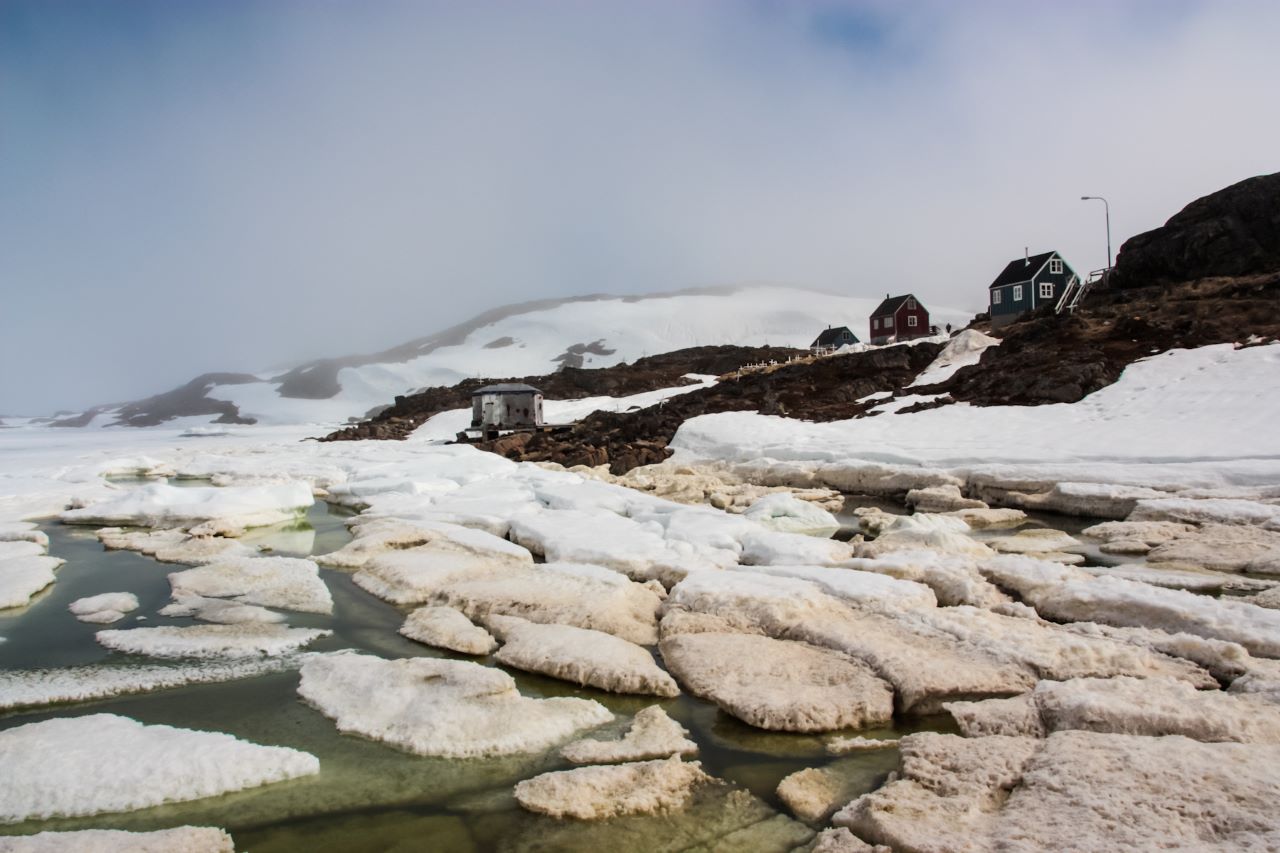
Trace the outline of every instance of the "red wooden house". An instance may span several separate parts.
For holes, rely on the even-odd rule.
[[[879,305],[870,317],[870,343],[875,344],[883,344],[929,336],[932,332],[928,310],[911,294],[894,297],[886,296],[885,300]]]

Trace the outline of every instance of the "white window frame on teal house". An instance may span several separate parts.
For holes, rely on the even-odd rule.
[[[1002,288],[997,288],[992,291],[992,304],[995,305],[1001,304],[1002,294]]]
[[[1023,285],[1014,285],[1013,288],[1012,300],[1015,302],[1020,301],[1022,298]]]
[[[1063,271],[1063,261],[1059,258],[1055,258],[1050,261],[1050,274],[1061,274]]]
[[[1054,286],[1052,282],[1041,282],[1039,285],[1039,294],[1040,298],[1052,298]]]

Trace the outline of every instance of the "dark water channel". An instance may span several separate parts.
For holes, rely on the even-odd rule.
[[[554,753],[485,760],[451,760],[417,757],[365,739],[339,734],[331,721],[298,700],[296,671],[234,681],[0,715],[0,730],[55,717],[111,712],[147,723],[229,733],[256,743],[294,747],[316,755],[322,764],[319,775],[223,796],[117,814],[19,824],[0,828],[2,834],[93,828],[152,830],[187,824],[224,827],[234,835],[238,851],[379,851],[596,850],[606,844],[619,851],[678,849],[717,838],[716,820],[731,810],[725,798],[700,798],[684,813],[660,817],[637,817],[590,824],[534,816],[518,808],[510,792],[515,782],[544,771],[569,766]],[[104,550],[90,529],[47,524],[51,554],[65,559],[57,583],[26,608],[0,612],[0,669],[26,669],[99,663],[158,663],[106,651],[93,640],[100,627],[79,622],[66,609],[71,600],[103,592],[128,591],[138,595],[141,607],[112,628],[195,622],[155,615],[169,600],[168,574],[187,567],[158,562],[133,552]],[[835,760],[826,754],[819,737],[760,732],[720,712],[712,704],[684,695],[660,704],[689,730],[700,748],[699,758],[708,774],[742,787],[785,814],[773,791],[780,780],[796,770],[840,760],[872,790],[897,763],[897,750],[888,749]],[[336,603],[332,616],[288,613],[288,625],[328,628],[335,633],[309,647],[316,651],[350,648],[386,657],[431,656],[475,660],[413,643],[396,633],[407,611],[381,601],[353,585],[349,573],[320,569]],[[333,551],[349,540],[344,511],[317,502],[302,524],[254,532],[248,541],[270,546],[275,554],[303,556]],[[531,696],[576,696],[595,699],[622,717],[612,728],[623,729],[632,714],[656,701],[651,697],[619,696],[511,670],[522,692]],[[870,737],[895,737],[919,729],[949,729],[949,719],[936,717],[858,733]]]

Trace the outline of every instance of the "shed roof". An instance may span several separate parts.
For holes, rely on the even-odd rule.
[[[852,340],[856,343],[858,339],[847,326],[842,326],[838,327],[829,327],[820,334],[811,345],[812,347],[829,346],[835,344],[840,340],[841,333],[847,333]]]
[[[1020,259],[1015,259],[1009,263],[988,288],[993,288],[1011,284],[1023,283],[1031,280],[1050,258],[1058,253],[1051,251]]]
[[[484,394],[503,393],[541,393],[536,387],[521,383],[500,383],[482,387],[473,392],[471,396],[476,396]]]
[[[872,313],[871,317],[877,317],[895,314],[904,302],[909,299],[915,299],[914,294],[906,294],[896,297],[886,297]],[[922,308],[924,307],[917,298],[916,302]]]

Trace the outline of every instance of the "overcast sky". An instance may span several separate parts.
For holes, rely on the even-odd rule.
[[[1082,272],[1106,263],[1102,207],[1080,195],[1110,197],[1114,243],[1158,225],[1192,199],[1249,176],[1280,170],[1279,2],[916,3],[912,2],[431,2],[0,0],[0,413],[41,412],[146,396],[209,370],[258,370],[311,357],[380,349],[436,330],[489,307],[523,299],[600,292],[634,293],[743,282],[782,282],[867,296],[911,290],[929,303],[979,310],[991,278],[1015,255],[1057,248]]]

